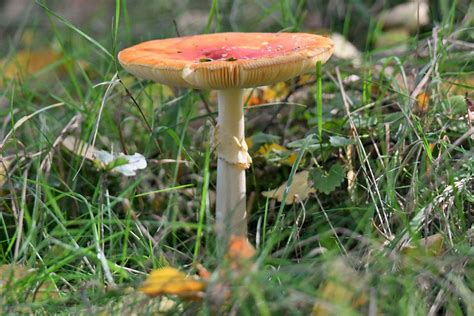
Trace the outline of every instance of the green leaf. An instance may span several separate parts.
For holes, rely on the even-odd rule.
[[[320,169],[316,169],[312,170],[310,175],[313,182],[313,187],[317,190],[326,194],[328,194],[335,190],[343,181],[345,176],[344,168],[341,164],[337,163],[331,167],[329,171],[324,170]]]
[[[339,136],[330,136],[329,142],[330,140],[330,142],[333,147],[344,147],[354,143],[353,142],[352,140],[345,137]]]

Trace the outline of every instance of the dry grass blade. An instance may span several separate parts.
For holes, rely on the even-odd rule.
[[[64,103],[60,102],[60,103],[53,104],[40,109],[36,111],[31,114],[24,116],[17,121],[16,122],[11,130],[6,134],[4,138],[0,143],[0,152],[2,151],[6,143],[9,139],[16,131],[16,130],[26,122],[37,115],[45,111],[59,107],[64,106]]]

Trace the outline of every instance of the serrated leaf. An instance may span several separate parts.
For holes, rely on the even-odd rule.
[[[313,187],[319,191],[323,193],[328,194],[335,190],[344,180],[344,168],[341,164],[337,163],[332,166],[328,172],[324,170],[320,169],[315,169],[311,171],[311,178],[313,182]]]
[[[345,137],[339,136],[330,136],[329,140],[332,146],[335,147],[344,147],[354,143],[353,142],[351,139]]]

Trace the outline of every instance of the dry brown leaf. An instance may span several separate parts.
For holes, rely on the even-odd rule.
[[[310,194],[315,192],[314,188],[309,185],[308,180],[309,172],[305,170],[294,175],[292,184],[289,188],[286,201],[286,204],[293,204],[299,201],[306,199]],[[284,192],[287,185],[287,181],[286,181],[276,189],[263,192],[262,193],[263,196],[276,199],[280,202],[282,202]]]
[[[8,171],[10,166],[13,162],[14,161],[13,158],[3,158],[1,155],[0,158],[0,188],[5,183],[8,178]]]
[[[474,86],[474,76],[461,76],[457,77],[449,77],[444,79],[441,85],[442,90],[451,96],[454,95],[464,95],[467,93],[472,93]]]
[[[147,295],[152,297],[162,295],[176,295],[182,298],[189,299],[201,299],[207,284],[196,276],[188,276],[176,269],[171,267],[165,267],[152,271],[139,290]]]
[[[4,264],[0,266],[0,296],[5,295],[5,292],[13,288],[16,283],[21,280],[32,275],[35,271],[35,269],[29,269],[21,264]],[[48,280],[39,284],[35,284],[34,290],[30,289],[32,294],[27,298],[35,301],[48,300],[59,297],[57,290],[52,283]],[[21,289],[19,287],[18,291]],[[1,306],[0,311],[1,313]]]

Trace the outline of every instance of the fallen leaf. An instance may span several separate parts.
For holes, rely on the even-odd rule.
[[[1,156],[0,157],[0,186],[1,188],[8,178],[8,172],[9,168],[13,162],[14,161],[13,158],[8,159]]]
[[[275,135],[258,132],[250,137],[246,137],[246,141],[249,149],[256,151],[262,145],[268,143],[275,143],[279,141],[281,137]]]
[[[267,103],[272,103],[280,101],[284,99],[288,95],[289,91],[288,85],[285,82],[281,82],[270,86],[264,86],[260,87],[250,90],[251,95],[246,95],[243,99],[248,99],[247,106],[252,106],[259,105]]]
[[[34,277],[35,269],[30,269],[21,264],[4,264],[0,266],[0,297],[7,295],[7,292],[14,290],[9,294],[16,295],[21,291],[22,295],[25,295],[25,290],[29,290],[28,300],[35,301],[51,300],[59,297],[57,290],[53,283],[48,280],[40,283],[36,282],[29,284],[19,283],[26,278]],[[1,305],[0,307],[0,313],[1,311]]]
[[[311,316],[341,315],[344,310],[346,311],[351,308],[355,309],[359,308],[367,303],[367,297],[365,287],[366,282],[362,276],[350,266],[340,257],[333,262],[331,262],[327,276],[327,280],[323,282],[320,288],[320,297],[313,307]]]
[[[417,95],[416,100],[414,112],[418,114],[423,115],[427,113],[429,109],[429,105],[430,97],[426,92],[421,92]]]
[[[43,50],[41,51],[20,51],[15,54],[13,58],[5,58],[0,61],[0,68],[2,71],[4,78],[9,79],[23,79],[31,76],[48,66],[61,60],[63,56],[59,53],[51,50]]]
[[[96,157],[98,150],[94,147],[71,135],[68,135],[62,142],[62,146],[63,146],[68,150],[76,155],[91,161],[93,161]]]
[[[285,147],[275,143],[265,144],[259,147],[257,154],[264,157],[268,160],[271,160],[277,158],[283,163],[288,165],[292,165],[296,160],[297,156],[297,152],[291,152]]]
[[[201,299],[207,283],[195,276],[188,276],[176,269],[171,267],[166,267],[155,270],[153,270],[139,289],[142,292],[151,297],[162,295],[176,295],[182,298],[189,299]]]
[[[354,66],[359,66],[362,61],[361,56],[362,56],[359,50],[341,34],[337,33],[331,34],[331,38],[334,44],[334,50],[333,55],[340,59],[353,61],[352,62]]]
[[[422,238],[415,243],[411,243],[405,246],[401,250],[402,254],[413,259],[417,260],[426,255],[431,256],[440,256],[444,250],[444,237],[439,233],[435,234],[424,238]]]
[[[449,95],[459,95],[463,96],[467,93],[471,93],[474,89],[474,76],[469,76],[449,77],[442,80],[441,86],[442,90]]]
[[[293,204],[297,202],[308,198],[310,193],[314,193],[316,191],[310,187],[308,181],[309,171],[301,171],[303,172],[296,173],[293,178],[293,181],[289,188],[286,200],[286,204]],[[287,181],[286,181],[276,189],[263,192],[262,191],[262,195],[266,197],[276,199],[280,202],[282,202],[284,192],[287,185]]]
[[[396,6],[386,11],[379,15],[379,22],[386,28],[391,28],[400,27],[405,29],[411,32],[416,31],[419,26],[423,26],[429,24],[430,21],[429,16],[429,5],[424,1],[411,1]]]

